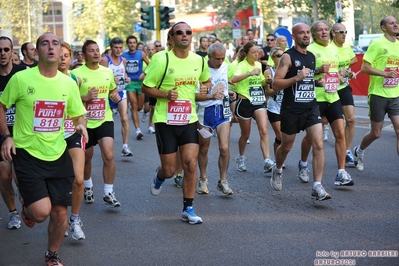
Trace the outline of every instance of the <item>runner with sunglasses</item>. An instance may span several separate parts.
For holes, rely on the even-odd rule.
[[[356,121],[354,103],[352,89],[349,84],[349,79],[356,79],[356,74],[349,68],[358,62],[357,58],[351,47],[345,42],[347,31],[345,26],[341,23],[337,23],[332,26],[330,33],[331,45],[336,47],[338,52],[338,61],[339,59],[338,67],[339,71],[346,81],[338,86],[338,92],[340,99],[345,120],[345,128],[346,154],[346,166],[350,167],[354,167],[354,158],[351,149],[355,131],[355,123]]]
[[[150,191],[153,196],[159,195],[164,181],[173,177],[176,172],[177,151],[179,150],[184,171],[184,176],[182,185],[183,201],[182,220],[194,224],[202,223],[202,218],[195,214],[193,204],[197,181],[197,160],[199,148],[199,139],[197,131],[197,117],[195,104],[197,83],[202,82],[202,93],[211,87],[209,69],[202,57],[190,51],[192,40],[192,29],[186,22],[178,22],[169,30],[168,39],[173,49],[157,56],[146,70],[147,74],[143,82],[142,88],[143,92],[151,97],[157,98],[153,117],[156,133],[156,137],[161,164],[150,182]]]

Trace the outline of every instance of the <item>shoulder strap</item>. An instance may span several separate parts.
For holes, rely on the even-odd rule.
[[[166,54],[166,64],[164,72],[161,80],[157,88],[158,89],[160,89],[161,86],[165,77],[168,67],[169,59],[168,52],[164,53]]]

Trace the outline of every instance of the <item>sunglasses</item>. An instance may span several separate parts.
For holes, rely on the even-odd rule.
[[[274,41],[276,39],[265,39],[268,41]]]
[[[275,54],[274,56],[278,58],[281,58],[283,54]]]
[[[161,45],[155,45],[155,47],[161,47]]]
[[[179,30],[175,31],[175,34],[178,35],[184,35],[182,34],[188,35],[192,35],[192,31],[190,30]]]
[[[4,53],[5,51],[6,53],[10,51],[12,49],[5,47],[7,48],[0,48],[0,54],[4,49]]]
[[[343,34],[347,34],[347,31],[342,30],[338,30],[334,32],[336,33]]]

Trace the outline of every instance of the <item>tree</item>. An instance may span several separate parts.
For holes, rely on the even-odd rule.
[[[0,23],[0,29],[10,30],[14,36],[18,39],[20,44],[28,41],[31,42],[35,42],[40,35],[48,29],[39,25],[43,25],[43,12],[47,10],[49,0],[0,0],[0,14],[1,18]]]
[[[82,0],[79,2],[84,4],[83,11],[82,13],[74,17],[73,22],[73,30],[76,41],[84,42],[87,39],[95,39],[100,35],[104,34],[110,38],[117,37],[125,38],[129,35],[133,34],[133,26],[137,23],[140,18],[140,14],[139,8],[136,7],[137,0]]]

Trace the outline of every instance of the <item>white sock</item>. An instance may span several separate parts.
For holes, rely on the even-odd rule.
[[[113,192],[113,184],[104,184],[104,195],[108,195],[109,193]]]
[[[303,162],[301,159],[300,164],[302,168],[307,168],[308,166],[307,160],[306,162]]]
[[[92,178],[90,176],[90,179],[86,180],[84,180],[84,187],[88,188],[92,188],[93,186]]]
[[[317,186],[322,184],[320,183],[322,182],[314,182],[313,185],[313,189],[316,189]]]
[[[346,169],[338,169],[338,175],[342,172],[346,171],[344,170]]]
[[[128,148],[128,144],[123,144],[122,147],[122,149],[127,148]]]

